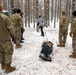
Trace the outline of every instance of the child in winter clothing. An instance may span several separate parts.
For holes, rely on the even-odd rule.
[[[38,25],[41,31],[41,36],[44,36],[43,26],[44,26],[42,17],[40,16],[39,15],[38,21]]]

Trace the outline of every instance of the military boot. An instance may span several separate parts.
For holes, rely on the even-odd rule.
[[[71,58],[76,58],[76,55],[73,51],[71,56],[70,54],[69,57]]]
[[[5,68],[5,63],[1,63],[1,69],[4,70]]]
[[[9,73],[15,70],[17,69],[15,67],[11,67],[9,64],[5,64],[5,73]]]
[[[17,48],[21,48],[23,46],[19,43],[17,43],[15,47]]]
[[[62,43],[61,43],[56,46],[61,47],[62,47]]]

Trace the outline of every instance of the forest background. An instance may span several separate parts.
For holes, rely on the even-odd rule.
[[[1,2],[3,4],[3,8],[4,10],[8,10],[9,14],[11,14],[11,9],[14,7],[21,9],[22,13],[23,11],[23,15],[25,26],[26,27],[30,27],[30,24],[33,23],[33,27],[36,28],[36,31],[40,31],[39,30],[36,24],[38,19],[38,16],[41,15],[44,19],[44,23],[47,28],[53,20],[54,22],[54,29],[56,26],[56,21],[57,23],[59,18],[61,14],[61,13],[63,10],[66,11],[67,15],[69,18],[69,22],[73,21],[72,20],[72,13],[75,9],[76,11],[76,0],[0,0],[0,4]]]

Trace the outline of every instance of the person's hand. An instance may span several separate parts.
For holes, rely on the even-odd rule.
[[[70,31],[70,36],[73,37],[72,31],[71,33]]]

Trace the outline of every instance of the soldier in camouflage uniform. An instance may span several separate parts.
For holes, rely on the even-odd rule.
[[[74,17],[72,23],[71,28],[70,35],[73,39],[72,40],[72,46],[73,50],[72,55],[71,55],[68,57],[76,58],[76,11],[74,11],[73,14]]]
[[[68,29],[68,25],[69,25],[67,16],[66,15],[65,11],[63,11],[62,14],[61,18],[60,16],[59,29],[59,44],[56,46],[61,47],[65,47],[66,39],[67,39]]]
[[[0,5],[0,58],[1,68],[4,69],[5,69],[5,73],[8,73],[13,71],[17,68],[13,67],[11,67],[12,58],[13,50],[13,45],[11,41],[11,37],[10,34],[14,36],[14,33],[13,26],[12,26],[10,21],[8,17],[3,14],[2,13],[2,8],[3,10],[1,3]]]
[[[17,8],[14,8],[12,9],[13,13],[10,17],[10,19],[12,23],[13,27],[14,25],[15,34],[16,46],[16,48],[21,48],[23,46],[20,44],[21,36],[21,29],[23,26],[22,18],[21,17],[17,12]]]
[[[25,31],[24,27],[21,27],[21,38],[20,43],[24,43],[23,40],[24,40],[23,35],[24,31]],[[17,9],[17,13],[22,17],[20,18],[23,18],[23,14],[20,9]]]

